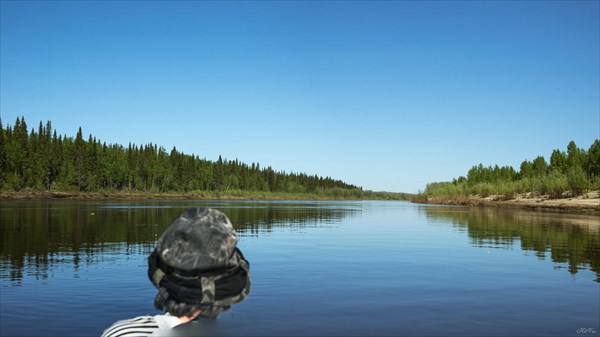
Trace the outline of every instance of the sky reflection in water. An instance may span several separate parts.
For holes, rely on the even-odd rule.
[[[178,335],[198,335],[200,331],[226,335],[417,335],[421,336],[576,335],[579,328],[598,328],[599,303],[600,243],[598,218],[581,215],[542,214],[524,211],[414,205],[402,202],[226,201],[90,201],[4,201],[0,207],[0,279],[2,283],[1,336],[59,335],[64,336],[97,335],[115,320],[157,313],[152,304],[155,292],[146,276],[146,259],[163,230],[185,209],[195,206],[208,206],[225,211],[241,236],[239,246],[250,261],[253,287],[250,297],[208,327],[204,321],[177,330]],[[27,324],[21,319],[32,312],[43,318],[44,324]]]

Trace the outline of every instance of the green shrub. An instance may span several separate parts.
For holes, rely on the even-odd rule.
[[[595,176],[590,179],[590,189],[593,190],[600,190],[600,176]]]
[[[540,191],[542,195],[547,195],[551,198],[558,198],[562,197],[563,193],[568,191],[569,189],[567,178],[565,175],[559,172],[551,172],[550,174],[542,178],[540,182]]]
[[[484,182],[485,183],[480,183],[475,186],[476,193],[480,196],[483,197],[487,197],[491,195],[496,194],[494,186],[490,183]]]
[[[591,185],[584,171],[580,166],[576,166],[569,169],[567,176],[567,180],[568,186],[572,194],[576,196],[583,194],[586,190],[590,188]]]
[[[10,172],[6,174],[5,179],[5,186],[13,190],[18,191],[24,187],[23,180],[17,175],[13,173]]]

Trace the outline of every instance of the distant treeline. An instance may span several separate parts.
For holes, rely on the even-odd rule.
[[[437,182],[428,184],[423,195],[429,198],[435,197],[458,198],[473,195],[484,197],[495,195],[503,196],[507,199],[511,199],[517,194],[531,193],[535,196],[547,195],[551,198],[558,198],[568,196],[579,196],[589,190],[600,190],[600,140],[596,139],[587,151],[577,147],[574,141],[569,142],[566,153],[557,149],[553,151],[548,162],[543,156],[539,156],[532,161],[526,160],[521,163],[519,171],[510,166],[493,166],[485,167],[481,164],[472,167],[468,172],[466,177],[462,176],[450,182]]]
[[[216,162],[180,152],[174,147],[169,153],[163,148],[151,143],[141,146],[130,144],[126,147],[116,144],[105,144],[91,135],[85,140],[80,127],[75,137],[59,136],[49,120],[45,125],[40,121],[38,128],[29,130],[24,117],[16,119],[14,126],[3,127],[0,121],[0,189],[19,191],[24,189],[91,192],[100,191],[141,191],[164,192],[219,191],[244,191],[302,193],[361,198],[367,195],[374,196],[372,192],[342,181],[301,173],[288,173],[261,166],[257,162],[249,165],[236,160],[226,160],[219,157]]]

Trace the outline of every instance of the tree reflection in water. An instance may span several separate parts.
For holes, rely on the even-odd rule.
[[[149,254],[154,248],[156,241],[169,224],[188,208],[199,206],[217,208],[227,214],[240,236],[256,236],[269,232],[278,227],[289,227],[303,228],[333,224],[357,212],[357,206],[351,202],[330,204],[326,202],[275,202],[253,201],[224,202],[172,201],[120,201],[116,202],[96,201],[45,200],[41,201],[4,201],[0,207],[0,279],[9,279],[14,284],[19,284],[25,268],[38,279],[48,278],[54,268],[66,264],[72,264],[76,272],[81,264],[95,264],[110,261],[113,254],[142,255]]]
[[[567,264],[568,271],[574,275],[580,270],[591,269],[596,275],[596,282],[600,282],[600,220],[596,216],[571,214],[547,213],[523,210],[492,208],[432,207],[424,207],[424,211],[429,220],[451,223],[456,228],[467,232],[472,245],[484,248],[491,248],[508,249],[519,243],[521,250],[534,252],[539,259],[545,259],[549,256],[554,263],[558,264],[557,268],[561,268],[560,264]]]

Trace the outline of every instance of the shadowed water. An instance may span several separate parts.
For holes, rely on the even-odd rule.
[[[220,209],[228,215],[240,236],[239,246],[250,263],[253,287],[249,298],[226,312],[216,321],[199,321],[172,331],[173,336],[215,335],[232,336],[352,336],[361,335],[450,336],[531,336],[600,335],[600,220],[594,216],[550,214],[525,211],[415,205],[403,202],[359,201],[74,201],[3,201],[0,206],[0,336],[97,336],[114,321],[157,312],[152,306],[155,290],[146,277],[146,258],[167,226],[188,207],[205,206]]]

